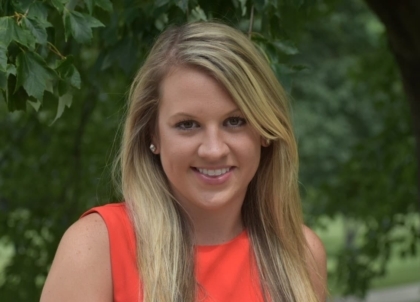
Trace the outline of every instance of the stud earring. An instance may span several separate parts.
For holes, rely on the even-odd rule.
[[[149,147],[153,154],[154,153],[156,152],[156,148],[154,144],[150,144],[150,147]]]
[[[265,145],[268,146],[271,144],[271,140],[267,138],[266,140],[265,138]]]

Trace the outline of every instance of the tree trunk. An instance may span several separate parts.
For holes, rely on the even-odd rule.
[[[404,89],[409,103],[414,132],[416,141],[417,175],[420,173],[420,0],[365,0],[369,6],[376,14],[385,26],[391,50],[395,58],[401,73]],[[419,203],[420,201],[420,177],[417,177],[417,186],[419,193]]]

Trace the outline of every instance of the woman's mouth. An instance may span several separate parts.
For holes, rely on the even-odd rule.
[[[214,177],[220,176],[229,172],[231,168],[212,169],[197,168],[196,168],[199,172],[200,173],[207,176],[216,176]]]

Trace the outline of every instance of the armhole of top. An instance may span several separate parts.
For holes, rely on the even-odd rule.
[[[140,285],[136,257],[136,244],[134,230],[126,208],[125,203],[120,203],[116,204],[110,204],[93,208],[84,213],[81,217],[83,217],[93,213],[97,213],[101,216],[105,223],[108,231],[113,288],[114,302],[125,301],[142,301],[141,297],[142,295],[139,290]]]

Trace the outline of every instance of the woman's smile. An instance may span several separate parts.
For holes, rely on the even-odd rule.
[[[217,177],[225,174],[230,171],[231,168],[230,167],[228,168],[212,169],[200,168],[193,168],[199,171],[199,173],[203,174],[207,176],[213,177]]]
[[[219,210],[235,213],[238,217],[249,184],[256,172],[260,161],[261,141],[259,134],[248,123],[245,117],[224,87],[219,84],[213,77],[199,69],[183,66],[172,69],[161,83],[160,90],[160,104],[158,115],[157,131],[153,136],[153,142],[157,149],[165,173],[174,196],[191,215],[196,211]]]
[[[199,180],[205,184],[210,185],[222,185],[228,182],[233,172],[234,168],[235,167],[230,167],[226,168],[213,169],[197,168],[193,168],[193,171],[196,173]]]

